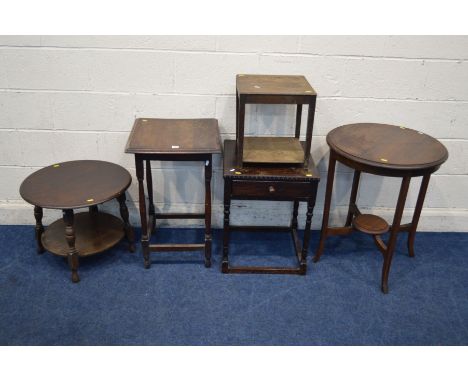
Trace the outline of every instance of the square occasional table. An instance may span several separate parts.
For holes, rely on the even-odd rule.
[[[134,154],[139,191],[139,204],[142,234],[141,241],[145,268],[150,268],[150,252],[189,251],[204,250],[206,267],[211,267],[211,245],[212,241],[211,228],[211,189],[212,167],[212,155],[221,153],[218,123],[216,119],[161,119],[142,118],[136,119],[124,152]],[[151,160],[156,161],[202,161],[205,169],[205,213],[156,213],[153,198],[153,186],[151,170]],[[150,238],[155,229],[157,219],[205,219],[205,238],[203,244],[149,244]],[[146,162],[146,182],[148,193],[149,208],[147,212],[144,187],[145,164]]]
[[[285,166],[281,167],[268,165],[237,167],[235,151],[236,142],[232,140],[226,140],[224,144],[224,220],[222,273],[265,273],[294,274],[305,275],[307,268],[307,255],[310,238],[311,221],[315,204],[318,185],[320,179],[319,174],[309,154],[306,167],[302,166]],[[291,232],[296,255],[298,262],[298,267],[263,267],[241,266],[230,266],[228,257],[229,235],[232,230],[241,231],[276,231]],[[290,226],[281,227],[271,226],[232,226],[229,221],[231,200],[259,200],[292,201],[293,205],[292,219]],[[300,200],[307,203],[306,221],[303,244],[302,245],[297,233],[298,223],[298,210]],[[307,145],[302,141],[303,146]]]
[[[247,164],[263,164],[267,163],[305,165],[310,153],[317,94],[304,76],[296,75],[260,75],[238,74],[236,78],[236,144],[237,166],[241,167]],[[245,114],[246,104],[269,104],[274,105],[283,104],[296,105],[296,124],[294,137],[251,137],[244,137]],[[300,142],[302,109],[304,105],[308,105],[308,110],[305,145]]]

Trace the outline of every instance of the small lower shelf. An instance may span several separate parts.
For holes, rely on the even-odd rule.
[[[360,214],[354,218],[353,223],[353,227],[357,230],[364,233],[375,235],[383,234],[389,231],[389,226],[387,222],[382,218],[378,216],[370,214]]]
[[[119,242],[124,236],[124,226],[122,220],[112,215],[101,212],[94,213],[86,212],[74,214],[75,247],[81,257],[92,255],[107,250]],[[65,236],[65,225],[63,219],[59,219],[48,226],[42,236],[42,244],[47,251],[59,256],[67,256],[69,249]]]
[[[270,163],[299,164],[304,163],[304,151],[298,138],[291,137],[244,137],[243,162],[246,163]]]

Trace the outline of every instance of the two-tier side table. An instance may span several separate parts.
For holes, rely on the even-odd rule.
[[[56,255],[67,257],[72,274],[72,282],[79,282],[78,268],[79,262],[78,258],[92,255],[106,250],[118,243],[126,235],[129,242],[130,251],[134,252],[134,233],[130,225],[125,192],[131,184],[131,174],[121,166],[109,162],[90,160],[79,160],[55,164],[36,171],[25,179],[20,187],[20,193],[24,200],[34,205],[34,215],[36,220],[35,233],[38,253],[42,253],[46,250]],[[63,218],[54,222],[44,229],[42,222],[43,208],[52,209],[59,209],[63,211]],[[113,199],[118,199],[122,220],[110,214],[98,211],[98,205]],[[74,209],[87,208],[88,211],[74,214]]]
[[[145,268],[150,268],[150,251],[157,252],[205,250],[205,267],[211,267],[211,246],[212,242],[211,227],[211,194],[212,160],[213,154],[220,154],[221,150],[218,123],[216,119],[159,119],[142,118],[136,119],[124,152],[135,155],[136,174],[138,179],[139,193],[139,204],[142,234],[141,241]],[[153,196],[153,186],[151,168],[151,161],[203,161],[205,172],[205,213],[156,213]],[[150,239],[155,228],[157,219],[205,219],[205,236],[203,244],[149,244]],[[147,211],[144,188],[145,164],[146,162],[146,182],[148,193],[149,209]]]
[[[236,78],[236,154],[237,158],[236,163],[237,167],[241,167],[245,164],[265,164],[265,163],[306,165],[310,153],[317,94],[308,82],[304,76],[294,75],[257,75],[239,74]],[[245,130],[245,112],[246,104],[291,104],[296,105],[295,137],[278,137],[270,136],[255,137],[249,136],[244,138]],[[302,110],[304,104],[308,105],[308,113],[306,130],[305,145],[300,142]]]
[[[224,144],[224,219],[222,273],[272,273],[305,275],[307,270],[307,255],[310,236],[311,221],[315,204],[317,189],[319,181],[319,174],[313,162],[312,158],[308,158],[307,166],[287,166],[281,167],[264,165],[260,166],[246,166],[242,168],[237,167],[235,151],[236,142],[232,140],[226,140]],[[293,268],[281,267],[274,267],[230,266],[228,252],[230,234],[231,230],[244,231],[274,231],[291,232],[296,255],[298,262],[298,266]],[[287,227],[249,226],[230,226],[230,212],[231,200],[260,200],[293,201],[293,208],[291,224]],[[298,210],[300,201],[307,202],[306,221],[303,243],[302,245],[297,233],[298,223]]]
[[[410,258],[414,256],[414,240],[430,177],[448,158],[448,153],[444,145],[437,140],[422,132],[399,126],[369,123],[362,123],[342,126],[331,131],[327,136],[327,142],[330,148],[330,156],[322,227],[319,245],[313,262],[318,262],[322,254],[327,236],[335,235],[348,234],[355,230],[372,235],[376,244],[384,258],[381,281],[381,288],[384,293],[388,293],[388,278],[398,233],[404,231],[409,233],[407,244]],[[402,180],[395,212],[391,226],[383,219],[375,215],[361,213],[356,203],[357,195],[361,172],[384,176],[401,177]],[[346,222],[344,227],[329,227],[328,225],[335,170],[336,160],[355,170]],[[411,223],[401,224],[402,216],[411,178],[422,176],[419,193]],[[381,235],[390,232],[387,244],[382,240]]]

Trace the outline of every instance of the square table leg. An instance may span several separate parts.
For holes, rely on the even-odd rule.
[[[205,224],[205,267],[211,267],[211,252],[212,246],[211,223],[211,190],[212,168],[212,157],[210,154],[210,158],[205,161]]]
[[[74,219],[74,213],[72,209],[63,210],[63,218],[65,225],[65,236],[69,249],[68,256],[68,260],[69,266],[72,272],[72,282],[76,283],[80,281],[79,276],[77,271],[79,264],[78,256],[79,256],[77,249],[75,247],[75,242]]]
[[[152,174],[151,169],[151,162],[150,160],[146,160],[146,180],[148,195],[149,212],[151,227],[151,232],[155,232],[156,222],[155,209],[154,202]]]

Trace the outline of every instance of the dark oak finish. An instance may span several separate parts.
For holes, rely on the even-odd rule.
[[[86,212],[81,212],[74,215],[71,221],[66,221],[64,212],[64,219],[60,219],[49,225],[42,237],[43,244],[46,250],[58,256],[68,256],[69,248],[64,233],[71,229],[66,224],[71,222],[75,238],[75,248],[80,257],[85,257],[102,252],[112,247],[120,241],[125,236],[124,224],[121,219],[108,213],[98,212],[95,216]],[[74,210],[65,210],[72,212]]]
[[[74,214],[72,209],[65,209],[63,212],[63,218],[66,243],[65,252],[68,258],[69,266],[72,272],[72,282],[76,283],[80,281],[77,270],[79,265],[78,252],[75,246],[75,242],[76,238],[75,235],[74,218]]]
[[[25,179],[20,187],[20,193],[23,199],[33,205],[53,209],[73,209],[86,207],[103,203],[118,197],[121,193],[131,185],[131,176],[129,172],[119,165],[109,162],[93,160],[78,160],[55,164],[36,171]]]
[[[310,85],[304,76],[296,75],[259,75],[239,74],[236,78],[237,91],[241,94],[250,95],[277,95],[281,96],[286,95],[293,96],[316,95],[315,90]]]
[[[414,239],[430,177],[448,158],[448,153],[445,147],[437,140],[424,133],[403,127],[390,125],[370,123],[361,123],[342,126],[331,131],[327,136],[327,142],[330,147],[330,156],[325,199],[322,227],[319,245],[313,261],[318,261],[323,253],[325,242],[327,236],[349,234],[355,229],[372,235],[378,248],[383,253],[384,261],[382,270],[381,289],[384,293],[388,293],[388,279],[398,232],[403,231],[409,232],[408,239],[408,250],[410,257],[414,256]],[[365,172],[377,175],[403,178],[401,185],[393,221],[391,226],[383,219],[377,216],[361,213],[356,203],[357,194],[361,172]],[[346,223],[344,227],[328,227],[336,161],[355,169]],[[405,204],[411,177],[423,176],[418,198],[411,223],[401,224]],[[388,242],[384,243],[380,235],[390,230]]]
[[[147,153],[150,154],[174,154],[217,153],[221,152],[219,137],[218,123],[216,119],[165,119],[140,118],[136,119],[128,140],[125,151],[126,153],[139,154]]]
[[[81,160],[60,163],[49,166],[35,172],[26,178],[20,186],[20,194],[25,200],[34,205],[34,214],[36,222],[35,233],[38,253],[42,253],[45,249],[56,255],[67,257],[72,274],[72,281],[77,283],[80,279],[78,273],[79,257],[87,256],[101,252],[108,249],[120,241],[125,234],[129,242],[130,251],[134,251],[134,234],[128,219],[128,210],[125,203],[125,192],[131,184],[131,177],[127,170],[115,164],[109,162],[90,160]],[[119,201],[120,211],[123,221],[111,215],[99,212],[97,205],[115,198]],[[56,221],[44,229],[42,224],[43,208],[58,209],[63,210],[63,218]],[[79,208],[87,208],[88,211],[75,215],[73,210]]]
[[[141,118],[136,120],[124,151],[135,155],[135,163],[139,189],[139,206],[142,231],[142,249],[145,269],[151,267],[150,252],[189,251],[204,250],[205,266],[211,267],[211,249],[212,245],[211,222],[211,190],[212,168],[212,154],[220,154],[221,150],[218,124],[216,119],[161,119]],[[156,213],[153,198],[153,183],[151,171],[151,160],[166,161],[200,161],[204,163],[205,203],[205,213]],[[205,219],[204,244],[149,244],[150,239],[156,228],[156,219]],[[148,192],[148,202],[149,206],[147,211],[145,193],[144,188],[145,164],[146,162],[146,181]]]
[[[360,214],[355,216],[354,220],[352,221],[353,227],[357,230],[367,234],[378,235],[388,232],[389,226],[387,222],[382,218],[378,216],[370,214]]]
[[[43,210],[42,208],[38,206],[34,206],[34,214],[36,222],[35,229],[35,236],[38,254],[39,254],[43,253],[45,249],[44,248],[41,239],[42,235],[44,231],[44,228],[42,224]]]
[[[302,164],[306,165],[310,152],[316,100],[317,95],[304,76],[290,75],[257,75],[239,74],[236,78],[236,141],[237,167],[240,168],[244,165],[273,163]],[[297,104],[296,119],[296,124],[294,137],[244,137],[245,117],[245,104]],[[299,141],[301,126],[302,104],[308,104],[308,114],[306,138],[306,145],[301,145]]]
[[[311,158],[309,158],[307,167],[282,166],[261,166],[238,168],[235,155],[236,141],[226,140],[224,144],[224,217],[222,273],[257,273],[294,274],[305,275],[307,268],[307,255],[310,237],[311,222],[319,179],[319,174]],[[233,267],[229,265],[229,240],[231,231],[273,231],[290,232],[292,237],[298,264],[296,268],[274,267],[251,267],[247,266]],[[232,199],[245,200],[268,200],[293,201],[293,209],[291,223],[289,227],[230,226],[230,207]],[[297,232],[298,223],[297,219],[300,200],[307,202],[306,222],[303,245],[300,241]]]

